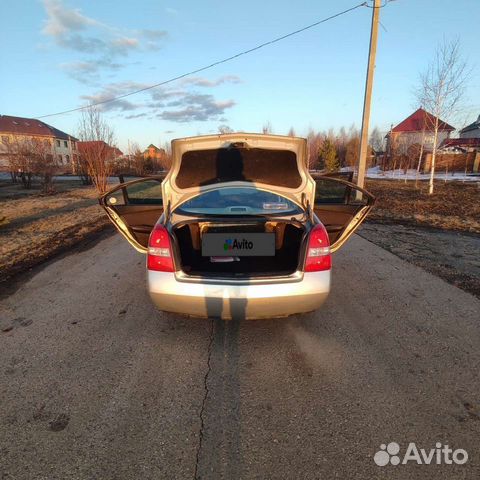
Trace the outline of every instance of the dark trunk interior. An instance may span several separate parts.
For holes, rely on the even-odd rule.
[[[174,234],[177,240],[181,259],[181,268],[187,275],[206,276],[235,277],[243,277],[279,275],[289,275],[297,270],[304,229],[292,223],[271,221],[229,225],[211,224],[207,222],[190,223],[174,229]],[[220,263],[212,262],[209,256],[202,256],[201,245],[202,234],[207,233],[254,233],[271,232],[275,233],[275,256],[238,257],[239,261]]]

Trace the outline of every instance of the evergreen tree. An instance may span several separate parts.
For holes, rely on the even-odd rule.
[[[335,146],[334,142],[330,138],[326,137],[323,142],[319,154],[319,156],[323,164],[325,169],[329,172],[334,172],[339,170],[339,163]]]

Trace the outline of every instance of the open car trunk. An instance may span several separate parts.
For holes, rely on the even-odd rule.
[[[188,275],[196,276],[227,277],[241,278],[269,276],[285,276],[294,273],[303,259],[303,240],[305,236],[305,228],[296,222],[276,220],[248,221],[243,222],[236,220],[235,224],[201,221],[179,225],[173,228],[173,235],[176,240],[181,270]],[[234,256],[214,257],[202,255],[202,237],[207,233],[221,233],[227,236],[239,233],[273,233],[275,237],[275,252],[273,256]]]
[[[305,139],[272,135],[241,133],[204,136],[172,140],[172,166],[162,185],[162,195],[165,206],[169,205],[172,211],[180,204],[202,192],[226,186],[253,186],[273,191],[305,207],[314,203],[315,184],[306,167],[306,157],[307,145]]]

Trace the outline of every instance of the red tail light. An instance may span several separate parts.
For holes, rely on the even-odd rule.
[[[305,264],[305,272],[310,272],[330,270],[331,268],[331,263],[330,244],[328,234],[325,228],[322,224],[318,224],[310,231],[309,240],[307,251],[307,256]]]
[[[173,261],[171,243],[167,229],[162,225],[156,225],[152,231],[149,238],[147,261],[147,267],[149,270],[169,272],[175,272]]]

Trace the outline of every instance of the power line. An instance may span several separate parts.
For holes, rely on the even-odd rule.
[[[375,9],[379,9],[383,8],[389,3],[396,0],[384,0],[384,2],[383,4],[379,6],[369,5],[366,1],[364,7]],[[373,0],[367,0],[370,1],[375,1]]]
[[[186,77],[206,70],[248,54],[265,47],[281,41],[315,27],[321,24],[348,13],[361,7],[368,6],[366,1],[345,10],[337,13],[311,24],[289,33],[266,42],[244,51],[238,53],[205,66],[188,72],[169,79],[156,84],[139,89],[114,97],[82,106],[59,112],[35,117],[38,119],[61,115],[78,111],[88,108],[109,103],[152,89],[168,84]]]

